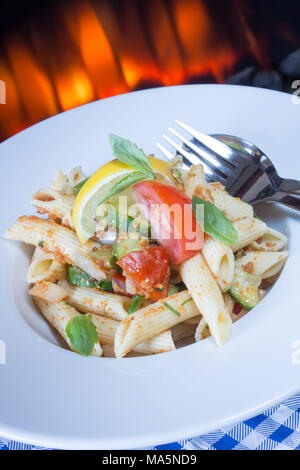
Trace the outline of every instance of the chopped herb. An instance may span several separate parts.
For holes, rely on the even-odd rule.
[[[134,312],[138,310],[141,302],[143,298],[144,297],[139,294],[136,294],[133,298],[131,303],[128,309],[128,314],[134,313]]]
[[[178,316],[180,316],[180,313],[169,304],[167,302],[163,302],[163,306],[164,305],[172,312]]]
[[[41,241],[38,243],[38,247],[39,246],[42,248],[44,248],[44,243],[45,242]]]
[[[73,307],[73,305],[71,305],[67,300],[66,303],[68,306]]]
[[[80,191],[81,189],[87,181],[88,181],[89,177],[81,181],[74,186],[72,188],[73,193],[77,196],[77,195]]]
[[[214,238],[226,244],[231,245],[235,244],[237,241],[237,232],[229,219],[215,206],[211,203],[195,196],[193,196],[192,201],[192,205],[194,213],[197,219],[197,205],[204,205],[204,225],[202,228],[203,230]],[[199,224],[203,221],[197,220]]]
[[[262,219],[258,216],[259,215],[254,212],[254,218],[256,218],[260,220]]]
[[[190,298],[186,299],[181,305],[183,306],[184,305],[192,300],[193,300],[191,296]]]
[[[91,320],[92,316],[91,314],[87,315],[78,314],[73,318],[69,321],[66,327],[66,333],[73,347],[80,353],[87,356],[90,354],[94,346],[98,342],[97,335],[97,331],[95,326]]]

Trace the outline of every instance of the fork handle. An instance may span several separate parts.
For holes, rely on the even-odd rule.
[[[278,187],[278,190],[281,192],[300,195],[300,181],[299,181],[292,179],[286,179],[282,178],[280,183]]]
[[[273,196],[271,200],[275,202],[278,202],[292,209],[296,210],[300,212],[300,196],[299,198],[295,196],[287,194],[280,192],[278,192]]]

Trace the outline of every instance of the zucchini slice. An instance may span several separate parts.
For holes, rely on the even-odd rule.
[[[261,279],[259,276],[251,274],[245,271],[242,267],[238,267],[235,271],[233,279],[229,292],[234,299],[245,309],[250,310],[256,306],[260,302],[259,293],[259,286],[261,283]]]

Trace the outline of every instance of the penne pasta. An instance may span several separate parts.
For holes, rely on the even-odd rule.
[[[89,241],[84,245],[82,245],[74,232],[68,228],[51,221],[46,220],[33,216],[21,216],[7,231],[5,235],[5,239],[17,240],[37,246],[42,241],[45,251],[53,253],[58,260],[64,263],[77,265],[92,277],[98,280],[107,279],[107,274],[102,261],[96,259],[91,256],[92,249],[95,247],[99,250],[99,245]]]
[[[286,261],[289,255],[289,251],[275,252],[249,252],[251,251],[245,253],[242,257],[236,260],[236,267],[245,267],[245,270],[260,277],[263,279],[271,277],[275,275],[280,272]]]
[[[58,284],[67,292],[68,302],[81,312],[92,312],[97,315],[101,315],[106,316],[114,320],[121,320],[128,317],[127,310],[131,302],[130,297],[122,296],[98,290],[93,288],[79,287],[71,285],[68,281],[63,281]]]
[[[137,345],[154,337],[174,326],[194,316],[200,315],[194,302],[190,298],[188,291],[184,291],[167,298],[164,302],[158,301],[130,315],[120,323],[115,336],[115,353],[117,358],[122,358]],[[170,310],[170,307],[178,313],[177,314]],[[165,304],[167,301],[168,307]]]
[[[182,263],[180,271],[182,276],[183,281],[189,290],[195,303],[209,327],[210,331],[218,346],[224,344],[230,335],[231,331],[231,319],[226,309],[222,295],[217,283],[210,271],[204,258],[200,252],[192,258]]]
[[[54,283],[47,281],[43,281],[35,284],[30,288],[29,293],[30,295],[41,298],[41,299],[51,303],[56,303],[62,300],[67,297],[67,292],[60,286]]]
[[[68,345],[71,350],[76,352],[75,348],[72,345],[67,335],[66,331],[67,323],[80,313],[72,307],[68,305],[63,301],[56,303],[52,303],[46,302],[38,297],[34,297],[34,301],[40,311],[47,320],[59,333],[63,338]],[[90,355],[98,357],[102,355],[102,349],[98,341],[94,346],[94,347]]]
[[[55,175],[51,185],[51,188],[64,194],[74,195],[71,186],[68,181],[68,179],[61,169],[57,169],[55,173]]]
[[[282,250],[286,247],[287,243],[287,237],[282,233],[274,229],[267,227],[267,229],[263,236],[254,241],[250,244],[249,248],[254,251],[278,251]]]
[[[195,334],[195,341],[197,342],[207,338],[207,337],[211,336],[210,330],[208,325],[206,321],[202,318],[199,323],[196,329]]]
[[[223,291],[229,288],[232,282],[234,274],[234,257],[232,249],[227,245],[207,235],[206,234],[204,244],[202,249],[202,253],[210,269],[216,278],[220,288]]]
[[[165,352],[170,351],[175,349],[175,347],[171,332],[172,331],[168,330],[144,342],[139,344],[132,349],[132,351],[144,354],[152,354]],[[118,328],[120,324],[120,322],[104,317],[97,315],[92,314],[92,320],[95,325],[97,330],[98,337],[100,344],[114,344],[115,335]]]
[[[68,182],[71,187],[71,188],[75,186],[79,183],[86,179],[86,175],[83,173],[81,165],[76,167],[74,167],[69,173],[68,178]]]
[[[232,318],[231,314],[233,310],[235,304],[235,300],[233,298],[230,294],[226,292],[226,293],[223,294],[223,296],[225,307],[227,311],[231,317]]]
[[[42,281],[49,281],[54,282],[58,280],[66,278],[66,265],[55,259],[54,254],[48,253],[39,247],[36,247],[33,254],[30,265],[28,269],[26,278],[28,283],[34,283]]]
[[[267,225],[259,219],[252,217],[254,218],[246,218],[233,222],[233,225],[237,232],[238,236],[238,240],[236,244],[231,247],[234,252],[245,247],[251,243],[264,235],[267,229]]]
[[[55,220],[59,219],[63,225],[65,225],[73,229],[72,212],[73,207],[75,199],[75,195],[67,195],[59,192],[52,189],[41,189],[31,198],[30,203],[35,206],[40,214],[48,214],[51,219]]]
[[[185,192],[190,199],[196,194],[197,188],[206,185],[204,170],[202,163],[197,165],[192,165],[189,170],[190,171],[186,173],[184,177],[184,188]]]

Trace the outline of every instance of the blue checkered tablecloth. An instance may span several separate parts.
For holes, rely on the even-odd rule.
[[[248,420],[226,428],[194,438],[168,444],[157,446],[151,449],[164,450],[233,450],[300,450],[300,393],[279,405],[274,407],[255,417]],[[20,443],[12,440],[8,440],[0,437],[0,450],[13,450],[42,449],[33,445]]]

